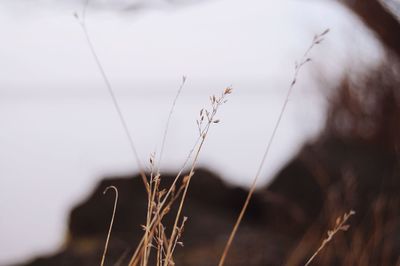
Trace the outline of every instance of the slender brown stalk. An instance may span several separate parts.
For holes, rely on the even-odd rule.
[[[162,202],[159,205],[153,218],[153,219],[148,227],[150,228],[149,237],[150,237],[154,234],[155,228],[160,223],[162,219],[166,214],[175,200],[179,197],[183,190],[183,187],[181,186],[177,193],[172,197],[170,201],[167,201],[175,189],[176,185],[182,174],[194,151],[202,137],[199,137],[195,142],[195,144],[189,153],[184,162],[181,168],[167,192],[163,198]],[[137,246],[135,251],[131,258],[129,265],[133,266],[137,265],[139,256],[143,247],[143,245],[145,238],[144,234],[142,238]],[[164,205],[167,204],[167,206]]]
[[[176,94],[170,109],[166,124],[164,130],[162,142],[159,155],[157,171],[156,171],[158,175],[160,173],[160,169],[162,162],[163,156],[166,140],[168,133],[170,121],[178,99],[185,84],[186,80],[186,76],[184,76],[183,75],[181,84]]]
[[[169,126],[172,116],[174,110],[178,99],[180,95],[186,81],[186,77],[184,75],[182,78],[182,82],[176,94],[170,109],[163,135],[157,166],[156,167],[155,160],[155,154],[152,154],[150,160],[151,169],[150,184],[150,190],[151,192],[148,196],[148,207],[144,239],[144,252],[143,256],[142,265],[147,265],[150,256],[153,238],[153,237],[148,235],[149,233],[149,228],[151,221],[154,209],[156,205],[154,200],[157,194],[159,194],[159,187],[161,174],[160,173],[160,169],[164,151],[166,140],[168,133]]]
[[[148,236],[148,228],[149,224],[150,224],[154,206],[154,201],[156,194],[158,190],[158,185],[159,183],[157,181],[159,176],[154,176],[155,174],[155,161],[154,163],[155,154],[151,154],[150,157],[150,168],[151,166],[149,188],[150,193],[148,193],[148,204],[146,222],[146,226],[144,227],[145,231],[145,235],[144,246],[145,246],[143,258],[142,263],[143,266],[147,265],[147,262],[150,255],[152,238]]]
[[[157,225],[160,225],[162,220],[164,217],[169,211],[173,203],[177,197],[177,196],[172,199],[172,200],[168,202],[167,206],[161,211],[163,212],[158,212],[152,221],[149,228],[150,228],[149,236],[152,237],[155,232]],[[139,262],[141,252],[144,247],[144,244],[143,246],[145,236],[143,236],[136,249],[128,265],[132,266],[136,266]],[[167,242],[166,245],[168,244]]]
[[[106,86],[113,104],[115,108],[120,121],[122,126],[130,145],[130,148],[132,152],[140,173],[142,179],[145,185],[146,190],[149,194],[148,182],[145,174],[137,151],[134,142],[133,138],[119,104],[110,81],[97,54],[97,53],[86,26],[86,15],[90,0],[86,0],[81,17],[77,13],[73,14],[78,21],[82,29],[87,43],[94,60],[101,75]]]
[[[200,152],[208,134],[210,128],[213,123],[219,123],[219,120],[214,118],[218,110],[221,105],[226,102],[225,97],[233,92],[231,88],[226,88],[220,97],[218,99],[214,96],[210,97],[212,108],[211,112],[203,109],[200,112],[200,118],[197,122],[199,128],[199,132],[201,137],[201,141],[198,148],[192,163],[191,169],[188,175],[185,179],[183,184],[184,188],[183,193],[176,216],[171,235],[169,242],[168,248],[166,253],[166,257],[164,262],[164,266],[168,266],[173,252],[172,247],[174,247],[177,240],[177,234],[179,233],[179,229],[178,224],[190,183],[191,179],[194,175],[194,171]],[[205,118],[207,122],[204,128],[202,128],[202,124]]]
[[[164,244],[168,241],[164,241],[165,234],[164,229],[164,227],[160,222],[157,227],[157,236],[156,240],[157,246],[157,254],[156,258],[157,262],[157,266],[161,266],[162,264],[163,257],[164,251]],[[160,197],[160,192],[157,198],[158,198],[158,206],[159,206],[161,202]]]
[[[330,31],[328,29],[320,34],[315,36],[311,44],[304,54],[300,62],[295,64],[295,70],[293,78],[288,90],[277,120],[274,127],[271,135],[268,140],[267,145],[253,181],[243,206],[232,230],[221,257],[218,265],[223,266],[230,248],[239,226],[241,222],[256,188],[257,182],[269,153],[274,139],[289,101],[290,96],[295,85],[297,81],[298,75],[303,66],[307,63],[311,61],[309,54],[313,47],[323,41],[323,37]]]
[[[113,211],[111,219],[107,236],[103,253],[101,263],[101,264],[99,265],[104,266],[105,259],[108,248],[109,241],[111,234],[115,216],[118,200],[118,189],[114,186],[109,186],[104,190],[103,194],[106,194],[108,190],[113,189],[115,192],[115,197]]]
[[[348,212],[350,213],[346,213],[342,216],[344,217],[339,217],[336,219],[336,223],[334,229],[330,230],[329,229],[327,233],[328,237],[323,240],[321,244],[317,250],[309,259],[306,263],[305,266],[309,266],[310,264],[315,258],[333,238],[339,231],[346,231],[349,229],[349,225],[347,224],[346,223],[349,218],[356,213],[352,210]]]
[[[152,221],[149,226],[150,230],[149,236],[153,236],[155,229],[161,221],[163,217],[169,210],[172,204],[179,196],[184,190],[184,186],[181,186],[177,193],[173,196],[167,204],[167,200],[169,199],[171,195],[175,190],[176,185],[182,174],[186,166],[190,160],[196,149],[196,154],[200,153],[201,148],[199,144],[204,138],[204,134],[212,123],[218,123],[220,120],[210,120],[210,113],[206,114],[207,110],[206,112],[203,108],[200,113],[200,117],[197,122],[199,129],[199,135],[178,173],[175,178],[172,184],[169,188],[158,207]],[[141,240],[137,246],[135,251],[129,263],[130,266],[136,266],[141,253],[144,247],[145,237],[144,235]],[[204,120],[207,115],[207,122],[206,126],[202,129],[200,128],[201,124]],[[223,91],[225,95],[229,94],[233,91],[231,88],[227,88]],[[220,104],[226,103],[226,100],[221,100]],[[214,95],[211,99],[215,98]]]

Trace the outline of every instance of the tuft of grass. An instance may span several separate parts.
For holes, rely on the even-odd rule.
[[[157,255],[157,265],[174,265],[173,256],[176,247],[184,245],[180,240],[187,217],[181,217],[190,182],[195,173],[195,169],[197,162],[211,126],[220,122],[216,117],[219,109],[223,104],[227,102],[227,96],[232,93],[232,88],[228,87],[218,96],[214,95],[210,97],[210,107],[199,110],[199,117],[196,122],[199,130],[199,135],[194,145],[177,175],[169,188],[160,188],[160,182],[162,177],[158,172],[152,180],[155,167],[154,157],[150,157],[151,175],[150,173],[151,184],[151,192],[148,198],[148,217],[146,225],[143,228],[145,232],[134,253],[131,258],[129,265],[147,265],[149,260],[150,251],[153,246],[152,242],[156,243]],[[172,228],[171,234],[168,238],[165,227],[162,222],[164,218],[170,211],[174,203],[180,199],[179,206],[174,220],[174,224]],[[181,177],[184,169],[193,156],[188,176]]]

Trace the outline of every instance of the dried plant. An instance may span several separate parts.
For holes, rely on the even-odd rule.
[[[103,194],[105,194],[111,189],[115,191],[115,197],[113,210],[111,219],[107,236],[103,253],[101,262],[101,266],[104,266],[105,259],[108,247],[109,241],[111,234],[115,216],[117,206],[118,202],[118,189],[114,186],[109,186],[104,190]]]
[[[199,156],[211,126],[220,122],[216,115],[221,105],[225,103],[228,95],[232,93],[232,88],[228,87],[218,96],[210,96],[210,107],[201,109],[199,113],[199,117],[196,121],[199,135],[180,170],[168,188],[161,187],[162,176],[160,170],[170,122],[177,101],[186,81],[186,77],[183,77],[182,82],[171,106],[165,127],[160,151],[156,162],[156,153],[151,154],[149,160],[149,176],[145,174],[132,137],[116,97],[112,86],[106,74],[92,42],[86,26],[86,12],[90,1],[87,0],[81,15],[74,14],[82,29],[87,43],[109,93],[131,148],[134,157],[139,168],[140,175],[146,188],[148,205],[147,206],[146,223],[142,226],[144,233],[129,262],[130,266],[138,265],[147,266],[152,255],[152,249],[156,250],[154,257],[157,266],[166,266],[175,265],[173,256],[177,246],[183,246],[183,242],[180,240],[183,233],[185,224],[189,218],[182,216],[183,209],[190,183],[194,175]],[[304,65],[311,61],[309,55],[314,46],[322,42],[329,29],[315,36],[311,44],[303,55],[300,61],[295,63],[294,74],[278,117],[253,181],[246,199],[225,247],[219,263],[219,266],[223,266],[230,247],[256,187],[257,182],[266,160],[287,106],[289,98],[296,83],[299,73]],[[308,261],[306,265],[310,264],[319,253],[339,231],[346,231],[349,227],[346,223],[350,216],[355,215],[353,210],[337,219],[334,229],[328,231],[328,236]],[[113,213],[100,266],[104,265],[118,200],[118,190],[112,186],[105,189],[104,194],[111,188],[116,192]],[[179,203],[170,235],[168,236],[163,221],[164,217],[170,212],[173,204],[178,201]],[[189,173],[182,178],[183,171],[189,162],[191,162]]]
[[[140,174],[147,191],[148,193],[148,185],[146,176],[144,171],[131,133],[129,129],[125,118],[121,110],[119,103],[117,99],[110,81],[106,73],[92,41],[86,25],[86,15],[90,0],[86,0],[84,7],[80,16],[76,11],[74,15],[78,22],[81,27],[85,37],[86,42],[89,48],[98,69],[102,77],[105,84],[120,121],[126,136],[129,142],[130,148],[132,152],[134,158],[139,169]]]
[[[194,145],[186,159],[182,167],[174,179],[171,185],[168,189],[163,189],[159,187],[161,175],[156,175],[156,185],[152,187],[150,201],[153,208],[147,209],[152,218],[147,220],[146,226],[144,226],[145,232],[134,253],[130,261],[129,265],[147,265],[151,248],[153,248],[152,241],[156,242],[157,254],[157,263],[160,265],[173,265],[173,254],[177,245],[183,245],[179,240],[183,231],[185,222],[187,221],[187,217],[183,218],[180,226],[178,226],[186,197],[191,178],[193,177],[199,156],[211,126],[221,121],[215,117],[221,105],[227,102],[226,97],[232,93],[232,88],[228,87],[218,97],[214,95],[210,97],[210,108],[204,108],[200,110],[199,117],[196,122],[199,131],[199,135]],[[175,218],[170,237],[168,238],[165,233],[165,228],[162,222],[163,218],[169,213],[174,202],[180,198],[179,206]],[[194,154],[191,164],[189,174],[181,178],[184,169],[192,157],[192,154]],[[177,185],[180,180],[180,186]]]
[[[309,54],[314,47],[316,45],[321,43],[326,35],[330,31],[327,29],[319,34],[314,36],[312,43],[303,55],[300,61],[295,63],[295,70],[293,78],[286,95],[285,100],[283,104],[277,120],[273,129],[272,134],[269,139],[264,153],[262,159],[252,183],[249,192],[239,215],[227,242],[219,262],[219,266],[223,266],[231,245],[241,222],[256,188],[257,182],[263,168],[271,147],[276,134],[289,101],[289,98],[295,85],[297,81],[298,75],[300,71],[304,65],[311,61]]]
[[[336,218],[335,226],[332,230],[328,230],[327,233],[327,238],[324,239],[319,247],[316,251],[309,259],[304,266],[308,266],[315,258],[324,248],[333,238],[339,231],[346,231],[349,229],[350,225],[347,224],[348,219],[353,215],[356,213],[352,210],[347,213],[346,213],[341,217]]]
[[[183,76],[182,78],[182,82],[176,94],[174,99],[170,110],[169,113],[165,127],[159,156],[158,161],[157,174],[161,173],[160,172],[160,167],[161,167],[164,150],[169,127],[171,119],[173,113],[178,99],[185,84],[187,79],[186,76]]]
[[[205,141],[207,135],[212,124],[220,123],[220,120],[215,118],[215,117],[220,106],[227,101],[226,96],[232,93],[232,88],[228,87],[222,93],[218,98],[214,95],[210,97],[211,106],[211,110],[203,109],[200,110],[200,120],[197,120],[197,123],[199,131],[199,136],[201,137],[201,141],[199,145],[192,164],[189,174],[183,181],[183,193],[177,214],[176,215],[175,221],[169,243],[164,264],[166,266],[168,266],[173,252],[172,247],[175,246],[178,239],[177,234],[179,229],[177,226],[180,217],[187,192],[191,179],[194,174],[194,170],[202,147]],[[205,121],[205,124],[202,123]]]

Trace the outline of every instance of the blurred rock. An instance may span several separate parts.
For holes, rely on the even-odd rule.
[[[112,210],[114,195],[107,193],[104,197],[102,193],[107,186],[114,185],[119,189],[119,201],[106,264],[114,264],[119,261],[124,265],[126,265],[142,235],[141,225],[145,222],[147,200],[143,184],[139,176],[134,177],[108,178],[101,182],[87,200],[72,210],[70,217],[68,240],[64,249],[57,254],[46,258],[37,259],[27,265],[97,265],[101,256]],[[226,186],[217,175],[203,169],[198,169],[192,181],[184,210],[184,215],[189,217],[183,237],[184,247],[179,249],[175,258],[177,265],[216,265],[223,246],[247,194],[244,189]],[[267,217],[265,210],[266,203],[261,194],[257,193],[253,199],[241,228],[237,241],[241,250],[234,248],[230,260],[235,261],[235,265],[243,265],[250,261],[255,265],[268,261],[272,264],[281,263],[284,253],[282,247],[286,247],[290,241],[285,236],[277,235],[265,226]],[[163,186],[170,184],[175,175],[166,175],[162,177]],[[273,250],[276,257],[272,259],[263,252],[266,248]],[[166,227],[172,228],[172,220],[167,218]],[[173,217],[174,210],[168,217]]]

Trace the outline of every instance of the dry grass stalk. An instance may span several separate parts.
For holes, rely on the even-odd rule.
[[[211,97],[212,110],[210,112],[202,108],[200,114],[200,118],[197,122],[200,134],[193,148],[190,152],[182,168],[176,177],[173,183],[166,193],[159,189],[160,181],[161,176],[159,172],[170,120],[177,100],[187,78],[183,77],[182,83],[172,105],[167,121],[163,137],[157,170],[155,172],[154,155],[150,157],[151,171],[149,181],[145,174],[127,124],[115,95],[113,88],[106,74],[92,42],[86,26],[86,14],[89,3],[89,0],[87,0],[80,17],[77,13],[73,14],[78,21],[82,29],[88,45],[100,73],[105,83],[126,135],[129,141],[131,149],[139,169],[140,174],[146,189],[148,197],[148,205],[146,223],[144,227],[145,233],[129,263],[131,265],[136,265],[141,257],[142,266],[147,265],[151,251],[154,233],[159,237],[155,238],[157,245],[157,263],[168,265],[172,260],[171,258],[177,244],[179,244],[178,240],[183,230],[185,218],[180,227],[177,226],[183,206],[190,180],[194,173],[194,168],[211,124],[220,122],[213,118],[217,112],[218,107],[225,102],[224,97],[232,92],[231,88],[226,88],[220,98]],[[161,222],[163,218],[169,211],[173,203],[183,192],[183,194],[176,218],[171,237],[168,241],[165,235],[165,229]],[[178,192],[176,192],[176,185],[186,165],[197,148],[189,176],[184,178]],[[208,122],[202,127],[206,117]],[[108,246],[109,235],[106,242]],[[158,201],[156,205],[155,201],[156,197]],[[104,263],[105,252],[102,262]]]
[[[201,141],[192,163],[191,169],[188,176],[183,180],[183,193],[177,213],[173,227],[171,236],[169,240],[169,244],[166,255],[164,266],[170,265],[170,258],[172,257],[173,251],[172,247],[175,247],[179,237],[179,228],[177,225],[179,221],[183,206],[191,179],[194,174],[194,169],[196,165],[201,149],[205,141],[207,135],[212,124],[220,123],[220,120],[214,118],[218,110],[221,105],[226,102],[226,96],[232,93],[232,89],[228,87],[222,93],[220,97],[217,97],[214,95],[210,97],[211,106],[211,110],[201,109],[200,114],[199,120],[197,120],[197,123],[199,131],[199,136],[201,137]],[[205,125],[203,124],[205,121]]]
[[[103,253],[101,263],[101,264],[99,265],[104,266],[105,259],[108,247],[109,241],[111,234],[115,216],[118,200],[118,189],[114,186],[109,186],[104,190],[103,194],[106,194],[108,190],[112,189],[113,190],[115,191],[115,197],[113,211],[112,215],[108,232],[107,236]]]
[[[249,204],[252,196],[256,188],[257,182],[264,166],[265,162],[270,150],[272,144],[286,108],[289,101],[289,98],[295,85],[297,81],[298,75],[300,71],[304,65],[311,61],[311,59],[309,56],[310,51],[314,48],[314,46],[320,43],[324,40],[325,35],[330,31],[327,29],[320,34],[315,35],[311,44],[304,54],[299,63],[295,62],[295,70],[293,78],[286,95],[285,100],[283,104],[276,123],[275,124],[272,134],[268,141],[264,154],[253,181],[246,199],[239,215],[227,242],[220,260],[218,265],[223,266],[224,264],[231,245],[241,222]]]
[[[356,213],[352,210],[349,212],[344,214],[343,217],[339,217],[336,219],[335,226],[332,230],[328,230],[327,235],[329,236],[323,240],[321,244],[317,250],[309,259],[304,266],[308,266],[315,258],[324,248],[333,238],[339,231],[346,231],[349,229],[350,225],[346,224],[348,220],[351,216],[355,214]]]
[[[149,189],[150,193],[146,194],[148,195],[148,204],[146,220],[146,226],[143,227],[145,231],[145,234],[144,245],[150,248],[145,248],[143,257],[142,266],[147,265],[148,258],[150,255],[152,242],[148,235],[148,227],[151,221],[151,218],[153,210],[155,206],[154,201],[156,193],[158,189],[159,182],[156,181],[160,179],[158,175],[155,176],[155,163],[154,161],[155,155],[154,153],[150,155],[149,163],[150,161],[150,170],[151,168],[150,174]]]
[[[137,265],[141,261],[143,266],[144,253],[149,254],[143,250],[152,248],[152,245],[149,245],[149,239],[153,239],[154,235],[158,247],[157,256],[157,261],[162,265],[169,265],[173,264],[172,256],[176,246],[180,244],[178,240],[182,231],[184,223],[182,221],[182,227],[178,225],[189,185],[202,148],[209,130],[212,124],[219,123],[220,119],[214,119],[220,106],[227,101],[226,97],[232,93],[232,89],[228,87],[222,93],[219,97],[214,96],[210,96],[211,110],[201,109],[197,124],[199,131],[199,136],[180,170],[168,190],[162,190],[154,191],[155,194],[159,193],[158,202],[156,203],[151,221],[146,227],[145,233],[137,247],[130,261],[129,265]],[[162,224],[162,220],[166,214],[168,214],[173,204],[182,194],[181,201],[179,206],[170,238],[164,237],[165,229]],[[193,153],[195,154],[191,164],[191,169],[188,175],[183,178],[181,178],[184,169],[191,158]],[[179,188],[177,190],[178,181],[181,180]]]
[[[151,171],[150,182],[150,190],[151,192],[148,196],[148,207],[146,224],[145,228],[144,243],[144,247],[148,247],[144,249],[144,260],[142,261],[142,265],[147,265],[148,261],[151,251],[153,238],[149,234],[149,229],[151,221],[152,215],[156,206],[155,199],[157,196],[158,202],[156,203],[160,204],[162,195],[159,190],[160,180],[161,175],[160,173],[160,169],[164,151],[166,140],[168,133],[169,126],[172,116],[174,110],[178,99],[184,86],[186,81],[186,77],[184,75],[182,78],[182,82],[176,94],[170,109],[164,131],[160,152],[159,156],[157,170],[155,164],[155,154],[152,154],[150,158]],[[157,247],[157,251],[159,251],[159,249],[163,250],[163,246],[159,245],[164,241],[160,238],[156,239]],[[159,224],[157,230],[165,231],[164,230],[163,224]],[[160,255],[162,258],[162,253],[157,253],[157,259]],[[163,235],[158,235],[160,237]]]
[[[174,182],[163,201],[161,201],[162,197],[166,194],[165,190],[159,190],[160,180],[161,177],[160,172],[160,168],[162,156],[164,149],[170,121],[178,98],[181,92],[186,81],[186,77],[183,76],[181,85],[175,97],[169,113],[163,137],[159,159],[156,177],[153,179],[155,167],[155,163],[154,161],[155,157],[154,153],[150,158],[151,172],[150,182],[151,186],[151,194],[148,195],[148,208],[147,215],[146,226],[144,226],[145,232],[144,236],[138,248],[144,247],[144,260],[142,261],[142,265],[147,265],[151,250],[152,247],[153,233],[155,230],[158,235],[155,239],[157,244],[157,263],[162,261],[164,246],[160,244],[164,243],[165,233],[165,227],[162,225],[161,220],[165,213],[158,222],[158,225],[151,231],[148,229],[153,227],[155,223],[156,219],[150,221],[151,216],[156,206],[157,215],[159,215],[159,212],[164,205],[169,195],[175,187],[175,185],[179,178],[191,155],[192,151],[189,155],[182,168],[175,179]],[[158,200],[157,204],[153,203],[155,198]],[[132,259],[138,254],[137,249]],[[169,210],[169,207],[165,209]],[[153,182],[155,183],[153,187]]]
[[[120,121],[126,136],[129,142],[131,151],[132,151],[134,158],[139,169],[139,172],[148,193],[149,193],[148,182],[139,157],[132,135],[129,129],[114,92],[114,90],[108,77],[98,56],[86,26],[86,15],[90,0],[86,0],[84,7],[80,16],[76,11],[74,15],[82,29],[87,43],[94,60],[106,86],[113,104],[115,108]]]
[[[183,76],[182,78],[182,82],[176,94],[171,107],[165,127],[163,137],[158,160],[157,174],[160,174],[160,169],[162,162],[163,156],[166,140],[168,133],[169,126],[171,119],[173,113],[178,99],[185,84],[187,79],[186,76]]]

